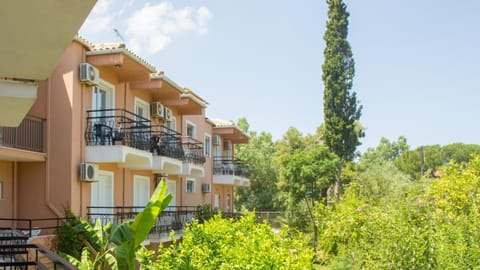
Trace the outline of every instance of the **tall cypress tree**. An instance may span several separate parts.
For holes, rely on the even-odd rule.
[[[337,177],[334,190],[335,196],[339,196],[341,185],[341,170],[342,166],[345,162],[350,161],[354,158],[356,147],[360,145],[359,138],[363,136],[363,132],[359,128],[359,121],[362,107],[357,104],[356,92],[351,91],[354,74],[354,61],[350,45],[347,40],[348,30],[348,21],[349,13],[347,12],[345,3],[341,0],[327,0],[328,8],[328,19],[324,36],[326,44],[324,52],[324,63],[322,67],[323,74],[322,77],[324,84],[324,135],[323,139],[328,148],[338,156],[341,161],[339,165]]]

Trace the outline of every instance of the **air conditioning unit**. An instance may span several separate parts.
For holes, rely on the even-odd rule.
[[[80,81],[88,85],[97,85],[99,81],[99,70],[93,66],[87,63],[81,63],[80,66]]]
[[[212,144],[215,145],[219,145],[220,143],[220,136],[218,135],[214,135],[212,138]]]
[[[202,192],[205,193],[210,193],[211,191],[211,184],[209,183],[203,183],[202,186]]]
[[[166,107],[165,106],[164,116],[166,121],[172,121],[173,115],[171,109],[170,109]]]
[[[150,110],[153,117],[164,118],[165,116],[165,110],[164,105],[159,102],[154,102],[149,106],[151,106]]]
[[[92,164],[88,163],[81,163],[80,168],[80,179],[81,181],[90,182],[96,181],[96,180],[98,173],[98,169],[97,165]]]

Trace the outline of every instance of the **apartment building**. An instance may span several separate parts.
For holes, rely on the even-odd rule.
[[[207,102],[191,90],[181,86],[121,44],[91,44],[82,38],[77,38],[70,43],[47,80],[38,81],[38,96],[18,127],[0,127],[0,212],[3,218],[29,219],[64,216],[66,208],[86,218],[115,222],[132,218],[147,202],[159,180],[166,180],[173,199],[162,220],[158,221],[159,230],[177,229],[190,220],[197,206],[207,204],[224,212],[233,212],[234,187],[239,186],[249,186],[246,167],[235,159],[233,144],[248,143],[248,136],[229,121],[209,120],[205,113]]]

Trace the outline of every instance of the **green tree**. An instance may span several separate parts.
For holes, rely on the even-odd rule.
[[[313,209],[316,203],[321,202],[322,199],[326,200],[328,187],[332,184],[332,180],[337,170],[338,158],[323,145],[315,144],[305,149],[299,149],[290,154],[287,154],[280,157],[280,175],[286,184],[286,188],[291,198],[291,202],[295,205],[302,201],[305,203],[313,226],[314,242],[315,248],[317,241],[317,227],[314,216]]]
[[[454,143],[442,147],[442,151],[446,162],[450,162],[450,160],[453,160],[459,163],[462,163],[469,162],[472,156],[472,155],[476,155],[480,154],[480,145],[472,144]]]
[[[356,148],[360,143],[359,139],[363,136],[363,131],[360,127],[359,122],[362,107],[357,104],[357,100],[356,93],[351,90],[355,71],[354,68],[354,61],[350,45],[347,40],[348,30],[348,20],[349,14],[342,0],[327,0],[328,8],[328,19],[324,36],[326,44],[324,51],[324,63],[322,67],[323,74],[322,77],[324,84],[324,99],[323,103],[324,109],[324,135],[323,139],[328,148],[338,156],[341,161],[338,166],[334,193],[338,197],[340,193],[341,185],[341,171],[343,163],[354,159]]]
[[[409,147],[407,143],[407,139],[401,135],[396,141],[390,141],[386,138],[382,137],[379,144],[376,148],[369,148],[362,154],[361,159],[361,164],[368,164],[377,161],[385,161],[392,164],[402,153],[409,150]]]
[[[236,189],[235,196],[235,207],[240,211],[243,207],[250,210],[265,211],[269,211],[280,210],[281,206],[278,200],[279,190],[277,184],[278,173],[277,167],[274,161],[274,157],[276,152],[276,146],[270,133],[262,132],[259,134],[253,131],[249,132],[250,139],[249,143],[235,146],[235,157],[248,162],[249,178],[251,182],[250,188],[240,187]],[[248,126],[247,120],[243,118],[238,121],[238,126]]]
[[[430,146],[419,147],[414,150],[405,151],[396,159],[394,163],[401,171],[410,176],[411,179],[420,179],[422,176],[433,177],[439,168],[444,165],[448,163],[443,153],[440,145],[432,145]],[[424,175],[421,175],[423,171]]]

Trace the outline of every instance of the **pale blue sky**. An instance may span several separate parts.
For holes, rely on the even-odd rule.
[[[207,112],[207,117],[234,120],[246,116],[251,130],[271,132],[275,139],[280,139],[289,127],[294,126],[303,133],[313,133],[323,121],[323,83],[321,79],[324,43],[323,38],[327,13],[325,1],[275,1],[271,0],[215,1],[150,1],[100,0],[79,34],[92,42],[120,42],[112,28],[118,29],[127,46],[178,83],[192,89],[210,103]],[[353,88],[364,108],[361,122],[367,129],[360,150],[376,146],[382,136],[394,140],[403,134],[411,146],[438,144],[444,145],[455,142],[480,143],[480,128],[475,119],[480,113],[480,108],[477,104],[480,76],[480,57],[476,49],[479,45],[480,1],[386,0],[346,1],[350,15],[349,39],[356,63],[356,74]]]

